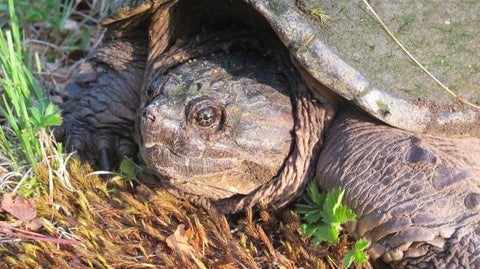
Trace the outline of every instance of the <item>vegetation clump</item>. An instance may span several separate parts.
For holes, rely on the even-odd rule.
[[[313,237],[313,242],[317,245],[323,242],[334,244],[338,242],[340,233],[342,230],[342,224],[356,220],[356,214],[341,203],[344,195],[344,190],[340,189],[335,189],[329,192],[320,192],[315,181],[311,181],[308,186],[304,196],[305,204],[296,204],[297,211],[302,214],[305,221],[300,227],[301,234],[307,237]],[[361,239],[355,243],[353,249],[348,252],[342,260],[344,266],[348,268],[354,263],[359,265],[367,262],[368,257],[365,251],[369,243],[366,239]]]

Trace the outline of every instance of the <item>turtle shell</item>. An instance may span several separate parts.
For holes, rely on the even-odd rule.
[[[102,21],[102,25],[107,26],[113,23],[131,18],[137,15],[144,13],[148,11],[156,4],[160,4],[167,1],[163,0],[114,0],[104,11],[105,15],[106,15]]]
[[[272,27],[297,60],[315,79],[347,99],[352,101],[373,116],[393,126],[412,131],[447,134],[468,134],[480,137],[480,37],[478,33],[480,1],[465,1],[461,3],[445,1],[427,4],[420,1],[370,1],[373,9],[394,35],[421,64],[437,79],[449,88],[445,89],[415,63],[387,33],[369,7],[362,0],[326,0],[322,1],[308,0],[285,1],[279,0],[250,0],[251,5],[268,20]]]
[[[387,33],[366,3],[361,0],[243,0],[243,4],[265,19],[296,60],[314,79],[358,106],[371,115],[392,126],[416,132],[425,132],[439,134],[464,134],[480,136],[480,37],[478,33],[480,1],[464,1],[460,3],[449,1],[427,4],[416,0],[396,1],[370,1],[373,9],[385,23],[400,43],[395,42]],[[242,5],[238,5],[239,0],[194,1],[190,0],[117,0],[112,3],[102,24],[107,25],[149,11],[152,7],[167,6],[174,2],[183,4],[188,13],[178,17],[177,22],[187,29],[192,16],[210,19],[216,16],[228,16],[235,20],[245,20],[251,25],[260,22],[242,14]],[[403,45],[419,62],[413,61],[399,44]],[[229,9],[224,12],[218,6]],[[427,68],[423,71],[419,63]],[[441,82],[447,87],[442,88]]]

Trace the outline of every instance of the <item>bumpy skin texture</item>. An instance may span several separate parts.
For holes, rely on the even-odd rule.
[[[291,133],[294,124],[288,86],[285,79],[281,82],[281,74],[269,60],[256,53],[236,49],[231,52],[220,51],[207,56],[195,58],[172,68],[151,81],[151,91],[161,93],[152,97],[143,110],[139,126],[142,140],[141,151],[147,164],[158,174],[170,179],[168,184],[185,192],[212,199],[226,198],[236,194],[248,194],[271,180],[279,171],[285,158],[290,152],[292,137]]]
[[[140,93],[143,75],[147,54],[147,47],[146,34],[140,30],[137,35],[134,30],[130,35],[117,38],[113,37],[102,46],[90,54],[86,62],[80,66],[77,73],[66,87],[66,91],[70,95],[70,99],[64,104],[63,109],[64,124],[56,132],[57,138],[65,141],[67,149],[77,151],[82,158],[92,163],[99,163],[104,170],[108,170],[124,156],[133,156],[137,150],[133,140],[134,128],[134,122],[136,118],[136,112],[140,102]]]
[[[450,138],[446,139],[427,136],[420,136],[373,122],[365,116],[359,116],[359,111],[344,113],[336,119],[333,125],[328,131],[324,147],[321,152],[317,170],[317,181],[322,188],[329,189],[341,187],[347,191],[345,195],[348,204],[359,216],[356,224],[349,228],[358,236],[366,238],[373,242],[369,252],[372,258],[382,257],[384,261],[401,268],[480,268],[480,170],[480,140],[475,138]]]

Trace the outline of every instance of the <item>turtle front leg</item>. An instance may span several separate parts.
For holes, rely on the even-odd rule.
[[[411,133],[369,121],[367,117],[355,115],[351,112],[338,117],[327,134],[324,147],[321,152],[317,169],[317,180],[321,188],[328,189],[339,187],[345,188],[346,203],[357,213],[357,222],[350,227],[356,236],[366,238],[372,242],[369,253],[373,259],[381,258],[395,267],[408,268],[480,268],[480,138],[441,138],[429,136],[418,136]]]
[[[57,139],[63,140],[67,149],[77,151],[81,158],[93,163],[99,164],[103,170],[110,170],[112,164],[118,163],[123,156],[133,156],[136,150],[133,138],[137,108],[139,107],[141,86],[147,54],[147,46],[146,34],[139,33],[138,35],[132,35],[107,41],[104,45],[89,55],[87,62],[80,66],[78,72],[66,87],[66,91],[71,97],[63,106],[63,125],[55,131]]]

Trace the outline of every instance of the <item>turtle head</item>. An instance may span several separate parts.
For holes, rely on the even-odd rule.
[[[235,52],[211,54],[184,62],[153,78],[147,91],[151,95],[143,109],[140,122],[141,141],[141,151],[146,163],[171,186],[180,191],[213,200],[227,198],[237,194],[245,195],[252,192],[269,181],[277,175],[290,151],[293,137],[292,132],[294,124],[291,99],[288,93],[288,86],[278,69],[266,58],[251,52],[239,51]]]
[[[312,85],[291,61],[289,48],[284,46],[281,39],[263,16],[243,1],[214,1],[205,6],[199,1],[169,1],[155,9],[151,17],[152,22],[149,29],[149,55],[146,63],[138,124],[140,133],[140,151],[147,165],[159,176],[160,180],[147,180],[149,185],[161,187],[176,195],[208,208],[213,207],[224,213],[235,213],[263,202],[279,207],[286,205],[301,194],[304,187],[314,174],[316,157],[321,146],[322,133],[329,116],[322,101],[315,100],[308,88]]]

